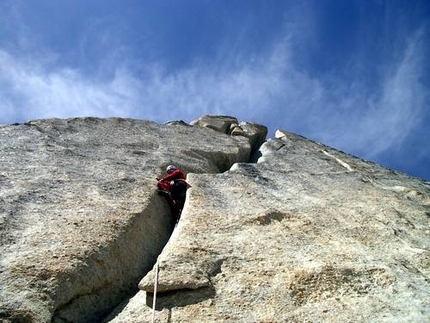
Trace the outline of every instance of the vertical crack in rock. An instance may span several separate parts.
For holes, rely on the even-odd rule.
[[[61,294],[67,288],[73,288],[73,286],[80,286],[80,290],[75,291],[75,296],[64,304],[59,304],[53,316],[53,322],[89,322],[106,315],[118,304],[118,300],[129,297],[137,291],[137,284],[140,279],[154,264],[158,255],[168,240],[173,229],[172,217],[168,206],[162,198],[154,193],[148,204],[140,213],[136,213],[130,224],[121,229],[118,235],[106,246],[97,250],[85,259],[85,263],[78,270],[79,274],[75,281],[69,286],[65,284],[58,286],[56,293]],[[92,273],[96,273],[95,277],[86,279]]]
[[[195,120],[192,124],[213,130],[217,132],[227,133],[235,137],[245,137],[249,142],[250,148],[247,152],[239,150],[239,154],[235,156],[235,162],[232,162],[232,158],[228,156],[220,156],[219,153],[206,151],[201,149],[193,149],[188,151],[187,154],[190,158],[194,158],[202,160],[207,160],[216,165],[217,171],[210,173],[222,173],[229,170],[235,163],[247,163],[256,161],[255,155],[258,154],[259,149],[266,138],[267,132],[267,128],[263,126],[251,123],[243,123],[237,124],[237,119],[224,118],[220,121],[217,117],[207,117],[203,125]],[[194,274],[191,272],[189,279],[184,282],[183,280],[177,284],[157,285],[158,293],[157,297],[156,310],[171,309],[177,306],[181,307],[201,302],[207,299],[212,299],[216,294],[211,282],[211,277],[218,275],[222,271],[221,268],[224,259],[219,259],[215,261],[207,263],[201,263],[197,271],[197,276],[191,277]],[[145,302],[148,307],[151,307],[153,302],[154,282],[154,269],[149,274],[143,278],[146,283],[141,283],[139,287],[148,291],[145,297]],[[113,318],[120,312],[124,305],[121,305],[118,309],[111,314],[105,321],[109,321]],[[164,272],[163,260],[161,259],[160,272]],[[183,213],[187,213],[187,204],[186,202]],[[207,275],[202,276],[198,273],[207,273]],[[208,252],[203,250],[197,251],[195,252]],[[214,124],[212,119],[216,119]]]
[[[53,119],[32,121],[26,124],[0,127],[0,152],[4,158],[0,178],[1,221],[2,225],[0,253],[0,303],[0,318],[6,322],[22,321],[47,322],[88,322],[99,321],[121,301],[137,290],[137,283],[153,265],[173,231],[168,203],[155,193],[155,179],[167,165],[173,163],[184,169],[186,173],[218,173],[226,171],[235,163],[249,161],[251,154],[264,139],[267,132],[264,127],[248,123],[226,128],[226,132],[213,131],[216,127],[189,126],[181,122],[159,125],[152,122],[117,118],[74,118],[65,120]],[[210,285],[205,282],[201,292],[207,296],[214,292]],[[208,266],[208,270],[215,275],[221,269]]]
[[[159,287],[159,300],[156,307],[156,319],[161,322],[194,322],[198,321],[225,322],[268,322],[311,321],[337,322],[354,321],[358,317],[367,321],[401,320],[408,321],[425,321],[428,316],[428,272],[430,257],[428,239],[430,193],[428,183],[387,170],[382,167],[293,134],[277,132],[276,138],[267,140],[261,147],[257,164],[238,163],[222,174],[190,174],[189,180],[192,185],[182,219],[160,256]],[[113,323],[129,321],[150,322],[152,299],[154,288],[154,274],[151,270],[139,283],[140,292],[107,321]]]

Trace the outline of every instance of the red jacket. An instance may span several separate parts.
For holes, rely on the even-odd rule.
[[[179,169],[177,169],[171,172],[172,173],[167,174],[162,178],[160,179],[163,181],[168,181],[180,179],[185,180],[185,174]]]

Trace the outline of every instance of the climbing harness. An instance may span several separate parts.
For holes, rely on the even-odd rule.
[[[156,298],[158,282],[159,265],[158,258],[155,267],[154,287],[153,299],[152,314],[152,323],[156,322],[155,321],[155,316]]]

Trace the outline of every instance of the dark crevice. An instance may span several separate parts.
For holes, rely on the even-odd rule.
[[[126,301],[137,292],[137,286],[139,282],[154,266],[158,257],[169,240],[180,217],[176,217],[167,197],[158,195],[154,187],[154,194],[149,205],[142,211],[112,244],[108,246],[106,254],[102,260],[106,266],[103,267],[137,264],[131,265],[133,272],[128,272],[127,277],[122,277],[122,281],[112,276],[112,272],[98,273],[102,276],[106,275],[107,286],[93,286],[93,290],[82,293],[71,294],[71,298],[57,308],[53,317],[53,322],[74,322],[78,321],[95,322],[101,322],[108,317],[112,318],[114,313],[118,313],[125,307]],[[194,304],[215,296],[215,289],[211,285],[195,289],[184,289],[160,293],[157,294],[156,310],[169,309]],[[196,149],[189,151],[190,155],[198,159],[206,160],[214,165],[219,173],[229,170],[234,163],[239,162],[246,164],[256,162],[261,155],[259,151],[261,144],[251,146],[250,153],[246,154],[242,151],[238,151],[236,155],[214,153]],[[212,277],[220,273],[223,259],[216,261],[209,274]],[[101,270],[95,261],[89,259],[85,262],[89,265],[82,270],[87,271]],[[155,247],[154,241],[148,241],[153,234],[152,230],[154,226],[163,231],[157,234],[159,241]],[[99,297],[106,305],[101,305],[96,308],[89,308],[85,303],[94,304]],[[133,250],[133,254],[129,256],[130,248],[127,244],[131,241],[140,241],[133,244],[140,250]],[[106,263],[112,259],[112,253],[119,254],[122,259],[118,259],[115,264]],[[152,307],[153,294],[147,292],[147,306]],[[152,251],[149,255],[148,249]]]
[[[222,271],[221,267],[225,260],[226,259],[218,259],[213,264],[208,273],[210,285],[195,289],[187,289],[187,288],[162,292],[157,292],[155,310],[160,311],[164,309],[168,309],[170,314],[173,307],[181,307],[201,302],[210,298],[215,298],[216,293],[210,278],[220,274]],[[248,160],[245,160],[232,162],[231,157],[227,155],[222,158],[217,154],[196,149],[189,151],[190,155],[194,155],[198,158],[208,159],[212,161],[218,160],[217,164],[218,172],[221,173],[229,170],[234,164],[238,162],[250,171],[251,167],[255,172],[255,167],[248,164],[255,164],[262,155],[260,151],[261,145],[266,141],[253,145],[248,156]],[[152,308],[154,295],[152,292],[146,292],[146,305]],[[123,307],[116,309],[117,314],[125,306],[124,304]],[[173,220],[176,217],[172,216]]]
[[[142,212],[135,214],[134,218],[108,246],[88,256],[84,265],[76,271],[77,282],[71,286],[67,282],[67,277],[59,277],[60,282],[56,293],[65,297],[63,303],[57,304],[51,322],[102,322],[105,317],[125,299],[132,297],[138,290],[137,286],[142,277],[146,275],[156,262],[158,256],[168,241],[174,228],[171,214],[167,203],[163,197],[156,195],[155,190],[150,202]],[[104,280],[95,282],[94,273]],[[87,284],[90,280],[94,281],[91,285]],[[122,274],[125,270],[127,274]]]
[[[109,284],[102,286],[83,294],[79,294],[60,307],[55,310],[53,317],[53,322],[76,322],[76,319],[73,314],[77,309],[88,308],[90,303],[90,310],[78,316],[79,321],[90,322],[99,322],[101,317],[105,317],[112,309],[118,305],[118,299],[121,300],[125,298],[130,297],[136,293],[137,289],[134,285],[124,286],[118,286],[113,283],[109,283]],[[97,304],[103,295],[116,295],[118,296],[107,300],[104,298],[104,303],[111,304],[108,306],[98,306]]]
[[[258,146],[258,150],[257,148],[250,156],[250,158],[248,162],[249,163],[255,163],[253,164],[257,163],[259,158],[263,156],[262,152],[260,150],[261,145],[259,148]]]
[[[163,196],[158,196],[154,186],[154,191],[148,202],[138,214],[131,215],[128,223],[108,242],[103,241],[103,245],[76,259],[76,265],[71,266],[68,272],[56,272],[52,274],[53,281],[48,293],[52,293],[52,302],[46,315],[52,315],[52,322],[101,322],[118,304],[138,291],[138,283],[153,267],[175,228],[176,221],[168,202]],[[71,156],[72,159],[78,156],[92,157],[88,154],[78,151],[81,143],[72,141],[66,135],[79,132],[79,126],[86,123],[97,124],[107,121],[97,118],[78,118],[63,120],[59,119],[37,120],[15,125],[42,138],[43,148],[50,151],[59,150],[55,153]],[[262,140],[263,136],[259,134],[259,138],[250,139],[251,148],[240,139],[236,147],[233,142],[231,150],[214,152],[209,149],[190,149],[189,156],[201,163],[199,173],[204,171],[216,173],[228,171],[235,162],[252,163],[258,161],[260,144],[255,143]],[[162,293],[157,296],[157,308],[171,308],[175,306],[184,306],[202,301],[215,295],[213,286],[205,286],[196,290],[186,289]],[[129,145],[133,155],[145,155],[159,147],[146,145]],[[223,260],[217,260],[208,274],[212,277],[220,273]],[[21,318],[16,318],[17,322],[35,321],[34,315],[27,319],[23,313]],[[2,316],[10,316],[4,309],[0,309],[0,322]],[[108,183],[100,188],[107,191],[112,189]],[[3,221],[0,225],[11,226],[15,223]],[[91,144],[96,147],[102,144],[97,141]],[[12,237],[0,237],[6,239],[12,239]],[[123,179],[127,181],[133,181],[133,179]],[[182,121],[178,125],[185,125]],[[104,157],[109,161],[109,156]]]

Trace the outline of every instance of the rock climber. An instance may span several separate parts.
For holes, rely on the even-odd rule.
[[[166,175],[161,178],[157,178],[158,181],[157,186],[159,195],[165,195],[168,199],[171,205],[173,215],[176,221],[179,220],[180,214],[185,203],[186,191],[190,186],[185,180],[186,176],[179,168],[174,165],[169,165],[166,170]]]

